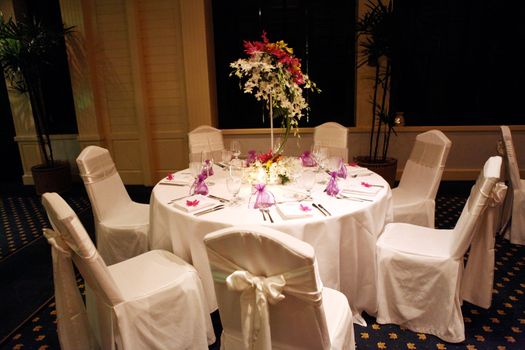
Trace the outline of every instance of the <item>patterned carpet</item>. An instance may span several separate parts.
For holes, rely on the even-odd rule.
[[[375,318],[364,314],[368,327],[355,326],[357,349],[465,349],[469,350],[484,349],[507,350],[525,349],[525,247],[513,245],[499,237],[496,246],[496,267],[494,285],[494,296],[492,306],[488,311],[464,302],[463,309],[467,338],[463,343],[457,344],[446,343],[433,336],[422,334],[417,334],[394,325],[380,325],[375,322]],[[39,201],[36,197],[28,198],[9,197],[1,197],[0,206],[0,216],[3,224],[0,232],[1,252],[0,265],[15,256],[20,249],[38,238],[41,228],[49,225]],[[28,318],[7,337],[3,339],[0,345],[0,350],[9,349],[59,349],[56,327],[56,314],[53,297],[40,307],[36,306],[28,314]],[[437,199],[436,219],[438,228],[453,228],[464,205],[468,192],[451,195],[440,193]],[[77,213],[82,212],[86,215],[91,214],[89,202],[85,194],[79,193],[65,198]],[[83,280],[78,279],[79,287],[83,291]],[[142,198],[148,199],[147,192]]]
[[[49,227],[45,211],[40,202],[40,198],[36,195],[24,197],[14,195],[0,196],[0,218],[1,222],[0,229],[0,262],[36,239],[42,236],[42,227]],[[78,215],[86,211],[91,209],[89,200],[86,196],[70,194],[65,194],[64,198]]]

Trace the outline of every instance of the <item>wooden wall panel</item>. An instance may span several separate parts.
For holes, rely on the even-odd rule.
[[[163,0],[149,1],[139,0],[137,4],[139,32],[139,38],[143,54],[144,83],[148,121],[151,132],[151,158],[154,180],[156,181],[162,177],[169,171],[185,168],[187,164],[187,133],[188,129],[183,54],[180,23],[181,18],[179,1]]]

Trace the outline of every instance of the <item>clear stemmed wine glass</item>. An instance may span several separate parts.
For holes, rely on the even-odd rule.
[[[241,177],[236,175],[234,172],[234,174],[230,173],[230,175],[228,175],[226,179],[226,183],[227,189],[233,197],[230,201],[230,205],[232,206],[236,205],[239,201],[238,193],[239,193],[241,187],[242,181]]]
[[[304,168],[301,174],[300,180],[301,186],[305,189],[307,193],[307,197],[303,199],[312,199],[311,192],[315,184],[316,178],[316,172],[312,169],[308,168]]]
[[[312,148],[311,152],[317,164],[317,171],[320,172],[326,169],[326,161],[328,157],[328,148],[320,146],[321,145],[313,145]],[[323,184],[327,182],[323,178],[319,183]]]
[[[319,145],[313,145],[311,151],[312,154],[315,160],[318,165],[318,169],[321,170],[325,168],[325,164],[326,160],[328,157],[328,149]]]
[[[230,164],[232,157],[232,151],[228,150],[222,150],[221,153],[221,159],[223,164],[228,167]]]
[[[210,186],[215,184],[214,183],[214,182],[210,180],[210,178],[213,173],[213,155],[211,151],[205,150],[201,152],[201,161],[203,169],[206,170],[207,176],[206,184]]]
[[[239,141],[237,140],[232,140],[230,145],[230,149],[235,159],[238,159],[241,153],[241,145]]]

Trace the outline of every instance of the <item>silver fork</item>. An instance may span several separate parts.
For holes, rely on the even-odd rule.
[[[268,217],[271,223],[273,223],[274,222],[272,217],[269,211],[269,208],[265,208],[263,209],[266,214]]]
[[[261,208],[259,208],[260,211],[263,217],[264,221],[266,221],[267,220],[265,215],[265,211]]]

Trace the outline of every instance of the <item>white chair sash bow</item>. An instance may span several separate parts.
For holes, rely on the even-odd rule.
[[[442,145],[420,142],[416,141],[410,155],[409,160],[414,162],[423,166],[435,168],[437,163],[439,167],[444,165],[439,163],[441,163],[442,153],[443,155],[444,150]]]
[[[44,229],[44,234],[52,248],[53,273],[55,288],[55,298],[57,313],[57,326],[61,348],[65,350],[70,349],[97,349],[98,346],[92,333],[89,324],[86,310],[78,289],[71,259],[72,255],[72,250],[60,236],[58,233],[50,229]]]
[[[272,349],[268,303],[275,304],[283,300],[286,294],[313,303],[320,303],[322,296],[322,284],[318,283],[319,289],[312,291],[304,291],[305,281],[313,272],[316,266],[312,265],[305,266],[273,276],[255,276],[219,254],[210,249],[208,251],[211,264],[213,277],[216,282],[226,283],[228,289],[241,292],[241,316],[243,339],[245,349],[264,350]]]
[[[494,249],[495,235],[499,221],[501,206],[505,199],[507,187],[503,182],[497,182],[489,196],[488,203],[486,211],[482,217],[476,233],[472,239],[469,256],[462,281],[461,292],[462,299],[483,308],[489,308],[491,304],[493,283],[495,254]]]
[[[108,161],[106,160],[98,162],[97,164],[90,165],[90,170],[86,169],[86,174],[80,174],[86,184],[92,184],[103,180],[111,176],[117,172],[115,165],[111,160],[108,164]]]

